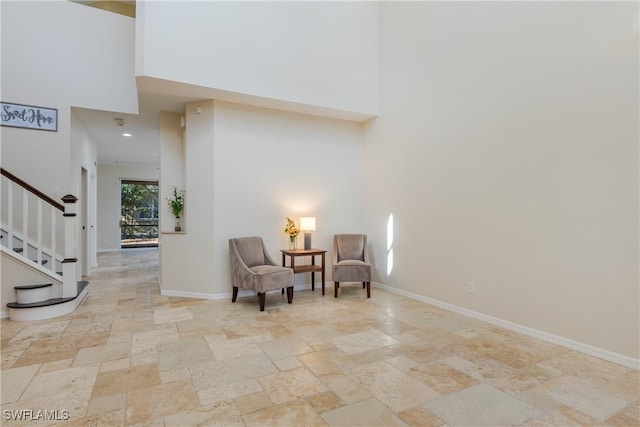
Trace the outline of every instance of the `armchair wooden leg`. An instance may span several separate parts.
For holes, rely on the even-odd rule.
[[[265,303],[266,297],[264,291],[263,293],[259,293],[260,305],[260,310],[261,312],[264,311],[265,307]]]
[[[293,290],[294,290],[293,286],[291,287],[287,287],[287,299],[289,304],[293,303],[292,302],[293,296]]]
[[[334,290],[334,297],[337,298],[338,296],[339,282],[333,282],[335,283]]]
[[[233,289],[232,302],[235,303],[237,298],[238,292],[238,287],[233,287]]]
[[[363,282],[363,290],[365,287],[367,282]]]
[[[366,282],[367,296],[367,298],[370,298],[370,282]]]

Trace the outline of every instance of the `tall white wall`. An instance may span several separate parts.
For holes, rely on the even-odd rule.
[[[9,1],[1,3],[1,83],[2,101],[53,108],[58,108],[58,132],[49,132],[2,127],[0,135],[2,139],[2,166],[54,198],[53,187],[59,188],[60,196],[69,193],[77,195],[80,180],[69,173],[79,173],[72,164],[72,137],[70,108],[74,106],[102,110],[137,113],[137,95],[134,73],[134,19],[65,1],[49,2],[45,1],[29,2]]]
[[[163,292],[180,292],[213,297],[230,293],[228,238],[257,235],[263,237],[270,254],[280,261],[280,250],[288,246],[288,238],[283,232],[286,216],[292,217],[298,225],[300,216],[316,216],[318,229],[313,234],[313,246],[330,250],[334,233],[363,231],[362,158],[363,152],[361,124],[309,116],[216,101],[189,104],[187,108],[186,157],[186,231],[185,235],[163,234],[161,244],[162,262],[169,259],[174,267],[164,270],[161,278]],[[296,283],[307,283],[310,278],[298,274]],[[329,262],[327,261],[327,280],[331,280]],[[201,108],[201,114],[193,113],[196,106]],[[178,254],[188,254],[179,259]]]
[[[361,124],[242,106],[235,104],[217,102],[215,106],[214,183],[213,191],[214,205],[214,262],[218,267],[214,273],[215,283],[224,291],[230,290],[228,238],[257,235],[263,237],[265,244],[276,261],[281,260],[280,249],[288,248],[288,237],[283,231],[286,216],[291,217],[299,227],[300,216],[316,216],[316,230],[312,235],[313,247],[328,249],[327,257],[331,256],[333,233],[363,232],[362,159],[363,149]],[[296,274],[296,283],[309,282],[309,277]],[[327,258],[327,280],[331,279],[330,262]],[[298,236],[299,247],[303,246],[303,236]]]
[[[474,2],[388,2],[380,4],[380,116],[367,125],[365,134],[366,206],[368,229],[377,259],[387,259],[387,219],[393,214],[393,270],[387,275],[386,266],[378,270],[379,281],[409,292],[466,308],[637,359],[640,355],[638,210],[639,204],[638,3]],[[467,282],[475,282],[476,294],[467,294]]]
[[[121,245],[120,226],[119,227],[121,209],[120,186],[122,180],[159,180],[159,172],[157,166],[141,165],[129,165],[99,164],[97,168],[97,250],[100,252],[120,250]],[[158,204],[162,205],[161,200]]]
[[[378,4],[374,2],[217,2],[141,2],[137,3],[136,74],[252,96],[362,113],[375,113],[377,109]]]

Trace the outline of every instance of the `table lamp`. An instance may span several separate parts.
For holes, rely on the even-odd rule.
[[[304,249],[307,250],[311,249],[312,245],[311,244],[311,232],[316,230],[316,217],[300,217],[300,228],[304,233]]]

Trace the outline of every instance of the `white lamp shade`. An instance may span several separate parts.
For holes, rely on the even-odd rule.
[[[316,218],[314,217],[301,217],[300,220],[300,227],[301,231],[315,231],[316,227]]]

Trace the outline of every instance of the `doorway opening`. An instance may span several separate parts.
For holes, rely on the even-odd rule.
[[[158,181],[125,180],[121,180],[121,219],[120,223],[121,235],[121,248],[158,247]]]

